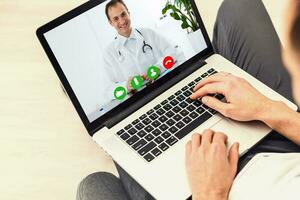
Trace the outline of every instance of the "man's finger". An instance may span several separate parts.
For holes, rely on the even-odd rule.
[[[201,142],[201,146],[207,147],[208,146],[212,143],[212,139],[213,137],[214,131],[213,131],[209,129],[208,129],[204,131],[202,135]]]
[[[214,74],[208,77],[201,81],[195,86],[193,90],[195,91],[207,84],[209,83],[218,82],[223,82],[227,80],[229,75],[231,74],[224,72],[220,72],[215,74]]]
[[[186,156],[187,158],[190,154],[192,150],[192,142],[190,139],[186,144]]]
[[[143,74],[141,77],[144,79],[142,80],[147,80],[147,75]]]
[[[224,84],[220,82],[216,83],[209,83],[200,88],[196,91],[190,96],[191,99],[195,99],[200,98],[208,94],[216,94],[216,93],[225,95],[226,91],[226,88],[224,88]]]
[[[227,143],[228,137],[226,134],[220,132],[216,132],[213,136],[212,142],[215,143],[223,144],[225,145]]]
[[[237,166],[239,157],[239,143],[234,143],[231,147],[229,151],[229,163],[232,169],[234,174],[235,174],[237,170]]]
[[[192,149],[195,149],[199,147],[201,143],[201,135],[197,133],[194,133],[192,136],[191,143],[192,141]]]
[[[227,103],[225,103],[215,98],[215,97],[206,96],[201,99],[202,103],[211,108],[217,111],[223,115],[226,116],[225,113],[226,115],[225,111],[229,109],[230,109],[231,105]]]
[[[192,149],[192,144],[191,140],[189,141],[188,141],[186,145],[185,158],[186,166],[187,166],[189,162]]]

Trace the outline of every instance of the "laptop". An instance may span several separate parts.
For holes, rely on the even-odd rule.
[[[240,142],[240,155],[242,155],[267,135],[272,130],[262,123],[257,121],[244,123],[234,121],[224,117],[212,109],[202,104],[201,100],[194,101],[189,98],[193,88],[197,83],[213,74],[223,71],[228,72],[245,79],[266,96],[272,99],[282,101],[296,111],[297,106],[218,54],[215,54],[194,0],[190,0],[191,8],[190,12],[194,20],[195,28],[193,32],[179,21],[170,16],[170,10],[164,9],[168,0],[155,0],[150,3],[146,0],[125,0],[126,6],[130,13],[121,13],[120,17],[130,17],[132,29],[131,35],[136,45],[130,46],[136,48],[138,53],[130,55],[130,51],[125,49],[129,40],[118,35],[128,23],[116,30],[108,20],[105,14],[105,6],[110,1],[94,0],[87,2],[41,27],[37,31],[37,35],[65,90],[73,104],[91,138],[142,186],[156,199],[185,199],[191,196],[185,172],[185,145],[190,138],[192,133],[201,133],[208,128],[226,133],[229,138],[229,145],[235,142]],[[155,80],[147,81],[147,84],[135,84],[140,87],[130,91],[124,83],[128,83],[129,77],[139,76],[146,73],[149,66],[155,66],[160,69],[161,74]],[[175,62],[169,61],[167,66],[158,60],[163,60],[170,55]],[[223,101],[225,96],[217,94],[210,94]],[[155,43],[155,38],[159,38],[161,42]],[[136,79],[134,83],[139,83],[140,79]],[[108,54],[112,56],[104,58]],[[175,64],[170,67],[170,63]],[[140,73],[135,72],[140,69]],[[113,65],[109,66],[110,61]]]

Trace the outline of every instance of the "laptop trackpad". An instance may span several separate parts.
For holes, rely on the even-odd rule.
[[[247,122],[239,122],[226,118],[223,119],[211,127],[212,130],[221,132],[225,133],[228,137],[228,144],[229,148],[234,142],[239,142],[240,144],[239,153],[241,154],[245,152],[249,149],[268,134],[271,130],[270,128],[261,122],[257,121]]]

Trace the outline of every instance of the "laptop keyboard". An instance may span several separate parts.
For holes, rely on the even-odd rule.
[[[212,68],[188,84],[160,103],[132,122],[116,133],[124,141],[135,151],[148,162],[150,162],[172,146],[181,139],[191,132],[195,128],[206,121],[214,115],[216,111],[206,106],[199,100],[193,100],[189,98],[195,85],[201,80],[218,72]],[[221,100],[225,97],[219,94],[214,96],[220,100]]]

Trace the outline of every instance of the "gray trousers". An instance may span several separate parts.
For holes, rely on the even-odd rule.
[[[293,101],[290,82],[290,78],[282,63],[280,50],[281,46],[278,36],[273,26],[270,18],[261,0],[224,0],[219,10],[214,28],[213,45],[216,53],[219,53],[273,89],[289,99]],[[77,200],[123,200],[130,199],[134,200],[153,199],[144,189],[119,166],[116,164],[120,179],[111,174],[104,172],[100,172],[92,174],[83,179],[79,185],[77,195]],[[247,153],[239,159],[239,170],[256,154],[260,152],[279,152],[283,153],[292,152],[300,152],[300,147],[288,140],[274,131]]]

